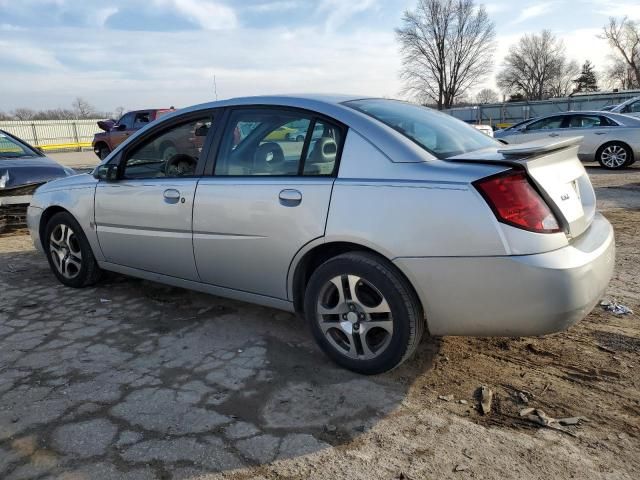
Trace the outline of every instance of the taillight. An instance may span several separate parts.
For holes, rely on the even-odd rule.
[[[500,222],[537,233],[553,233],[561,231],[558,221],[545,202],[529,182],[525,173],[518,171],[508,171],[504,173],[479,180],[473,183],[491,207]]]

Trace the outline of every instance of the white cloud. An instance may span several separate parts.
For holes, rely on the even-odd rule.
[[[326,14],[325,29],[327,32],[334,31],[356,15],[372,8],[376,4],[376,0],[320,0],[318,5],[317,12],[321,14]]]
[[[69,105],[76,96],[84,96],[101,110],[109,110],[121,104],[130,109],[171,105],[186,106],[214,99],[213,78],[215,73],[219,98],[239,96],[293,92],[346,93],[380,96],[397,96],[400,86],[397,74],[400,63],[393,32],[358,30],[343,33],[327,32],[320,28],[282,29],[245,29],[209,31],[205,30],[172,32],[133,32],[121,31],[116,35],[105,36],[104,32],[93,29],[52,30],[46,33],[46,51],[40,53],[40,65],[48,67],[43,71],[12,71],[3,75],[4,111],[21,106],[44,108]],[[37,44],[31,32],[22,32],[11,46],[14,51],[24,51],[25,46]],[[65,52],[65,67],[53,61],[55,52]],[[0,59],[6,49],[0,44]]]
[[[515,19],[513,23],[516,24],[521,23],[534,18],[544,15],[550,11],[553,6],[554,5],[550,2],[541,3],[535,4],[522,10],[519,16]]]
[[[119,9],[116,7],[106,7],[97,10],[92,16],[93,23],[99,28],[103,28],[110,17],[118,13]]]
[[[302,8],[298,2],[291,0],[282,0],[280,1],[268,1],[270,2],[254,5],[250,5],[242,8],[248,11],[257,12],[279,12],[291,10],[298,8]]]
[[[168,8],[182,15],[183,17],[207,30],[213,30],[233,28],[237,26],[237,18],[234,10],[230,7],[208,0],[153,0],[154,4],[161,8]]]

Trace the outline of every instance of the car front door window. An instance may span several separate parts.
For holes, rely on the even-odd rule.
[[[529,125],[526,129],[526,131],[532,131],[545,130],[556,129],[561,128],[564,118],[564,117],[560,116],[555,117],[551,117],[540,120]]]
[[[127,154],[124,166],[124,179],[134,179],[176,177],[186,177],[193,176],[212,121],[210,117],[203,117],[173,126],[139,145]]]
[[[116,126],[118,130],[127,130],[132,129],[133,125],[134,118],[134,114],[132,113],[128,113],[123,116],[122,116],[118,122],[117,126]]]

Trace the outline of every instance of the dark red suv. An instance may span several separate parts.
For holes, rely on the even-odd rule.
[[[98,122],[98,126],[105,132],[96,133],[92,142],[93,150],[100,159],[104,159],[113,149],[125,140],[134,132],[140,129],[165,114],[173,112],[175,109],[171,108],[167,109],[150,109],[126,112],[119,120],[106,120]]]

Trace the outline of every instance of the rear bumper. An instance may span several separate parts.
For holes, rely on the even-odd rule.
[[[564,330],[582,319],[591,311],[603,294],[613,274],[615,255],[614,229],[602,215],[596,214],[593,224],[571,245],[554,251],[533,255],[493,257],[399,258],[394,261],[410,279],[422,301],[431,335],[508,336],[520,336],[541,335]]]

